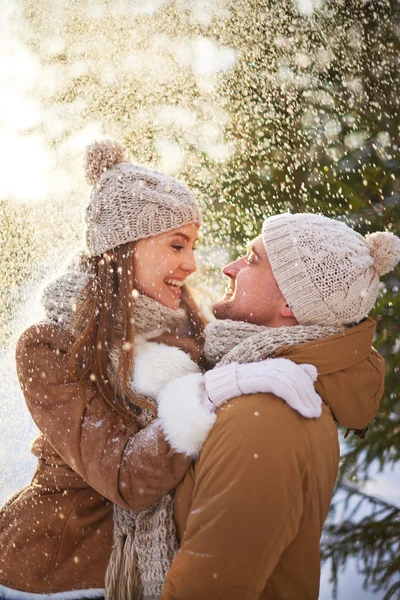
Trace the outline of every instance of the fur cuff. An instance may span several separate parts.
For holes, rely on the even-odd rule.
[[[159,422],[168,442],[177,451],[191,457],[196,457],[215,422],[216,416],[213,410],[213,405],[209,402],[204,387],[204,379],[201,373],[187,375],[173,381],[164,388],[160,393],[157,400]]]
[[[135,390],[140,393],[155,399],[161,390],[174,379],[178,378],[190,373],[198,373],[200,370],[199,366],[182,350],[176,347],[147,341],[141,336],[137,336],[135,340],[135,350],[134,369],[132,385]]]

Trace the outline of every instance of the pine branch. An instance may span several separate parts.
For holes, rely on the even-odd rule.
[[[344,515],[340,521],[331,519],[325,526],[322,541],[321,557],[323,561],[331,561],[331,577],[336,595],[338,586],[338,575],[341,568],[345,567],[349,558],[355,558],[358,572],[364,576],[364,588],[371,584],[375,592],[386,590],[385,599],[394,598],[399,589],[398,582],[400,575],[400,508],[382,499],[365,493],[355,485],[348,482],[342,482],[337,491],[345,492],[345,497],[334,500],[335,516],[339,505],[343,506]],[[355,505],[351,506],[353,500],[357,500]],[[368,507],[368,514],[363,514]]]

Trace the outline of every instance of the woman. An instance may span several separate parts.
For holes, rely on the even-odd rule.
[[[69,599],[104,597],[104,577],[113,547],[113,502],[116,507],[114,548],[107,578],[110,597],[134,597],[146,581],[146,543],[149,533],[162,530],[163,539],[152,548],[152,559],[160,546],[168,548],[159,556],[160,568],[155,588],[159,589],[176,546],[170,492],[184,476],[215,420],[214,406],[206,396],[192,401],[184,419],[170,430],[171,412],[165,422],[157,418],[156,398],[161,388],[175,377],[199,371],[199,367],[186,352],[198,360],[203,321],[183,283],[196,268],[193,253],[200,220],[200,210],[191,192],[172,178],[125,161],[124,150],[118,143],[105,142],[89,147],[86,157],[87,177],[93,188],[86,214],[87,253],[80,256],[63,277],[48,286],[42,298],[48,320],[27,330],[18,341],[16,356],[18,374],[28,408],[41,433],[31,448],[39,460],[32,482],[7,502],[0,513],[0,598],[42,598]],[[151,341],[163,334],[181,348],[171,347]],[[168,396],[159,411],[168,415]],[[313,393],[311,380],[299,366],[299,378],[303,373]]]

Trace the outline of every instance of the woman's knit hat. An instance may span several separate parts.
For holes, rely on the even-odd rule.
[[[281,291],[299,324],[345,325],[358,323],[368,314],[373,307],[377,297],[379,285],[379,277],[394,269],[400,259],[400,238],[389,232],[380,232],[369,234],[364,237],[343,223],[317,214],[296,214],[284,213],[265,220],[262,231],[263,242],[274,276]]]
[[[87,149],[85,169],[88,183],[93,186],[85,217],[87,246],[90,256],[99,255],[122,244],[163,233],[190,223],[200,224],[201,216],[198,204],[194,196],[187,188],[172,177],[129,162],[125,156],[126,149],[120,144],[112,141],[93,142]]]

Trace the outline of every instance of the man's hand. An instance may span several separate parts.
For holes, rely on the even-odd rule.
[[[284,358],[272,358],[260,362],[245,364],[234,363],[215,368],[205,374],[205,385],[209,398],[217,408],[227,401],[238,396],[257,393],[269,393],[279,397],[303,416],[309,418],[320,417],[322,409],[322,402],[320,397],[314,389],[314,383],[318,375],[317,370],[313,365],[305,364],[298,365],[292,361]]]

